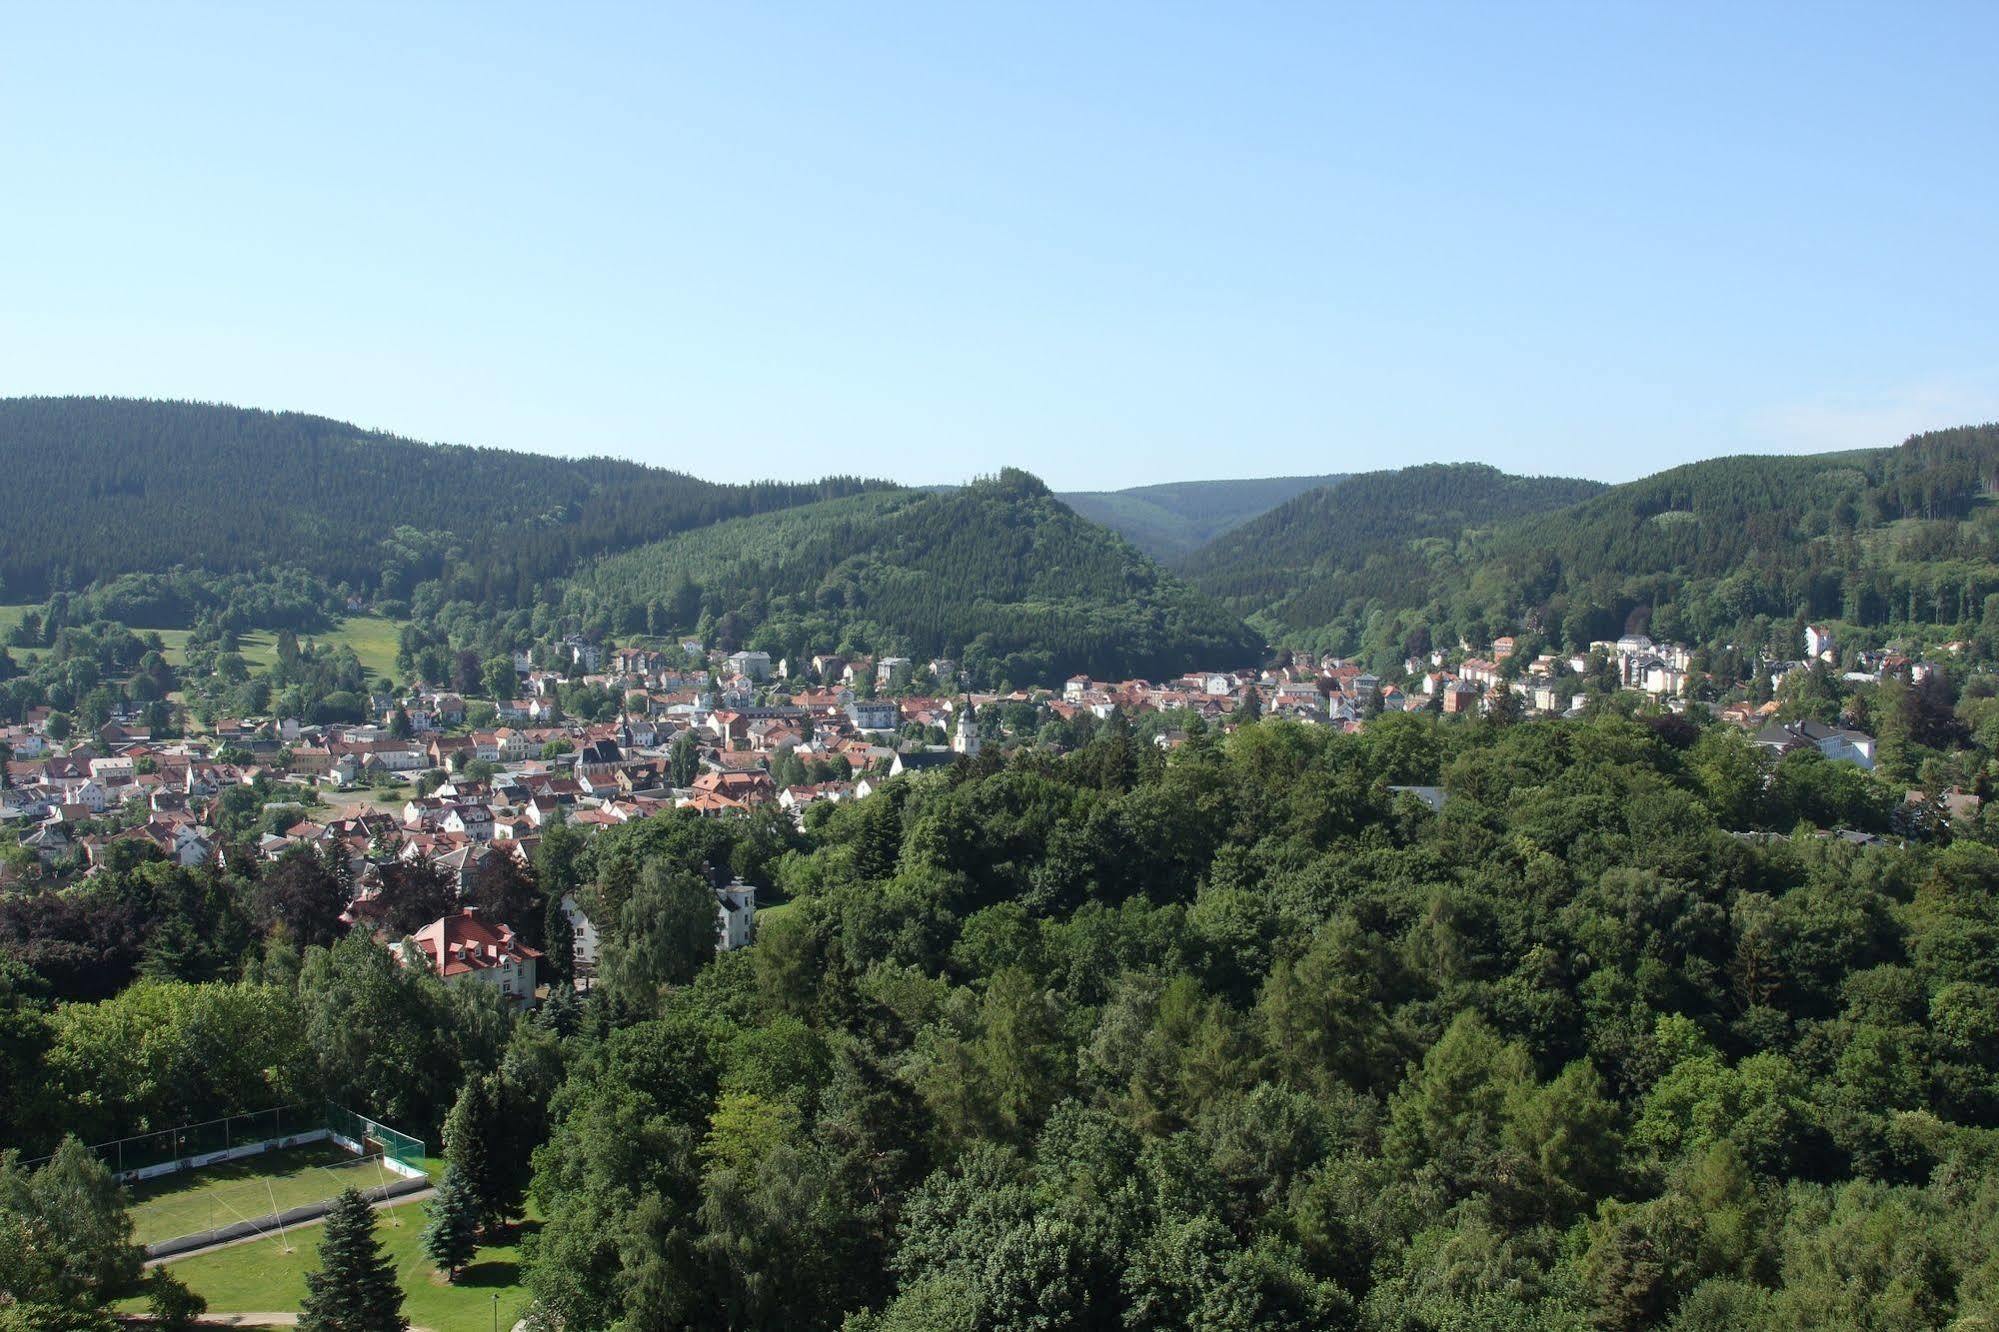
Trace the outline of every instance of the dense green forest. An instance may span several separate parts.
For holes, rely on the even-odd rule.
[[[1073,514],[1030,475],[1009,472],[951,491],[876,492],[729,522],[605,559],[572,582],[565,610],[608,632],[668,634],[709,624],[719,645],[765,647],[782,656],[828,650],[958,655],[980,683],[1050,683],[1076,671],[1106,678],[1159,677],[1198,667],[1254,664],[1263,652],[1260,640],[1237,620],[1111,534]]]
[[[1813,619],[1846,627],[1848,645],[1878,644],[1898,635],[1918,643],[1999,633],[1999,549],[1999,515],[1988,499],[1999,470],[1999,428],[1985,425],[1923,434],[1897,448],[1815,457],[1729,457],[1682,466],[1569,503],[1482,514],[1424,498],[1434,485],[1449,493],[1469,478],[1431,467],[1352,480],[1335,491],[1310,494],[1231,533],[1187,563],[1188,576],[1281,641],[1367,655],[1384,665],[1430,645],[1524,630],[1552,647],[1643,630],[1660,639],[1795,655],[1800,624]]]
[[[122,573],[161,574],[177,566],[227,574],[293,565],[327,582],[395,599],[455,563],[460,596],[490,604],[521,604],[586,558],[734,516],[765,512],[865,488],[855,479],[731,486],[609,458],[568,459],[490,449],[421,444],[319,417],[196,403],[103,398],[0,398],[0,466],[10,478],[9,502],[0,518],[0,589],[11,600],[36,599]]]
[[[1285,638],[1356,613],[1356,608],[1380,602],[1399,606],[1430,591],[1431,570],[1410,555],[1436,545],[1455,546],[1471,534],[1511,518],[1565,507],[1604,489],[1599,483],[1575,479],[1513,476],[1480,464],[1432,464],[1353,476],[1339,485],[1312,490],[1225,534],[1183,562],[1186,577],[1234,609]]]
[[[511,1018],[482,987],[446,987],[337,927],[343,867],[304,853],[210,873],[139,860],[37,901],[0,901],[0,1113],[8,1140],[45,1151],[67,1130],[103,1137],[305,1096],[331,1095],[433,1140],[448,1117],[498,1125],[477,1152],[500,1216],[537,1208],[526,1271],[549,1325],[571,1328],[1118,1329],[1734,1329],[1979,1327],[1999,1296],[1999,830],[1984,817],[1870,846],[1808,833],[1887,813],[1880,783],[1810,752],[1772,763],[1729,728],[1605,716],[1528,725],[1386,716],[1356,736],[1268,721],[1163,753],[1114,720],[1069,754],[990,755],[791,822],[660,816],[584,839],[555,824],[526,873],[481,888],[482,905],[525,921],[561,892],[579,893],[605,932],[600,985],[580,1006],[562,992],[540,1016]],[[33,1222],[53,1204],[0,1173],[0,1235],[15,1245],[0,1290],[64,1328],[136,1277],[136,1264],[65,1285],[61,1241]],[[714,956],[712,881],[734,873],[793,899],[747,950]],[[387,891],[411,919],[432,910],[437,884],[405,866]],[[1388,791],[1391,782],[1444,785],[1441,814]]]
[[[1049,682],[1075,670],[1120,677],[1258,660],[1263,641],[1235,618],[1021,476],[936,495],[839,477],[806,484],[721,485],[635,464],[418,444],[316,417],[195,404],[103,399],[0,400],[0,460],[23,478],[0,529],[0,596],[41,600],[37,639],[52,640],[57,624],[111,621],[161,628],[326,630],[352,597],[486,651],[509,645],[471,627],[563,610],[568,628],[600,635],[699,632],[730,648],[752,641],[784,651],[962,653],[978,682]],[[1205,531],[1251,503],[1167,487],[1158,498]]]
[[[1061,493],[1057,497],[1083,517],[1116,531],[1160,563],[1171,566],[1224,533],[1311,489],[1338,484],[1343,475],[1217,480],[1154,484],[1114,491]]]
[[[1470,613],[1532,617],[1563,637],[1586,640],[1641,621],[1659,638],[1716,641],[1758,617],[1823,619],[1862,628],[1975,631],[1989,616],[1986,599],[1999,592],[1999,518],[1988,502],[1999,475],[1999,426],[1927,433],[1893,449],[1809,458],[1736,457],[1692,464],[1618,487],[1573,508],[1508,525],[1438,566],[1437,601]]]

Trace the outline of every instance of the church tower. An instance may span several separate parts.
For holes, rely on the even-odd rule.
[[[968,758],[977,758],[981,745],[977,724],[973,715],[973,710],[967,701],[961,708],[952,745],[953,751]]]

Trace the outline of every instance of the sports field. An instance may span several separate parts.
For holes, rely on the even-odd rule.
[[[331,1143],[317,1143],[169,1175],[128,1188],[136,1242],[147,1244],[267,1216],[309,1203],[334,1199],[345,1187],[371,1188],[400,1179],[376,1159],[364,1159]]]
[[[446,1284],[423,1256],[419,1239],[426,1220],[424,1203],[414,1202],[377,1210],[377,1234],[405,1295],[404,1311],[413,1325],[434,1332],[487,1332],[496,1325],[505,1332],[525,1313],[528,1295],[520,1280],[518,1240],[539,1227],[532,1219],[498,1244],[482,1245],[456,1283]],[[284,1312],[297,1310],[305,1294],[305,1273],[319,1269],[320,1222],[292,1228],[286,1236],[290,1251],[273,1236],[170,1262],[171,1270],[208,1301],[211,1316],[239,1312]],[[119,1312],[143,1312],[142,1296],[119,1303]]]

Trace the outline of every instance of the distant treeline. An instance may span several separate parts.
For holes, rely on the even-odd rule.
[[[708,625],[720,647],[747,644],[794,656],[828,650],[958,655],[980,682],[1047,682],[1078,671],[1105,678],[1167,676],[1204,665],[1255,663],[1264,646],[1241,622],[1101,529],[1078,518],[1030,475],[1012,471],[948,493],[909,491],[866,495],[809,506],[691,533],[607,559],[572,584],[566,609],[599,633],[668,635]]]
[[[160,572],[178,566],[234,573],[292,564],[332,584],[398,597],[449,569],[474,600],[520,603],[585,559],[717,521],[863,490],[867,483],[846,476],[808,483],[715,484],[677,472],[609,459],[568,459],[487,449],[422,444],[319,417],[197,403],[101,398],[0,399],[0,467],[8,478],[9,502],[0,514],[0,591],[13,600],[37,599],[125,572]],[[396,544],[400,529],[429,539]]]
[[[1999,517],[1985,500],[1999,474],[1999,426],[1935,431],[1893,449],[1812,457],[1733,457],[1686,465],[1587,497],[1559,497],[1559,485],[1460,468],[1417,468],[1351,480],[1335,490],[1313,492],[1225,536],[1189,564],[1189,577],[1283,641],[1388,658],[1438,643],[1527,629],[1549,644],[1579,644],[1633,630],[1692,643],[1757,642],[1774,622],[1787,642],[1793,620],[1820,619],[1883,629],[1944,626],[1970,635],[1999,614]]]

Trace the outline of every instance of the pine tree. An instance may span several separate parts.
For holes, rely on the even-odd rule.
[[[489,1079],[476,1075],[465,1083],[444,1124],[445,1155],[449,1168],[458,1172],[476,1203],[477,1223],[490,1229],[502,1222],[505,1202],[498,1167],[491,1154],[504,1137],[496,1131],[497,1103]]]
[[[570,984],[574,974],[575,931],[560,897],[551,895],[546,900],[543,925],[544,945],[541,969],[553,992]]]
[[[429,1222],[421,1237],[424,1253],[451,1281],[468,1264],[476,1250],[479,1203],[465,1177],[455,1165],[448,1165],[436,1196],[427,1209]]]
[[[306,1332],[405,1332],[409,1324],[401,1311],[403,1298],[394,1273],[375,1236],[373,1211],[357,1189],[346,1188],[327,1215],[320,1250],[321,1270],[307,1275],[308,1294],[303,1302],[298,1326]]]

